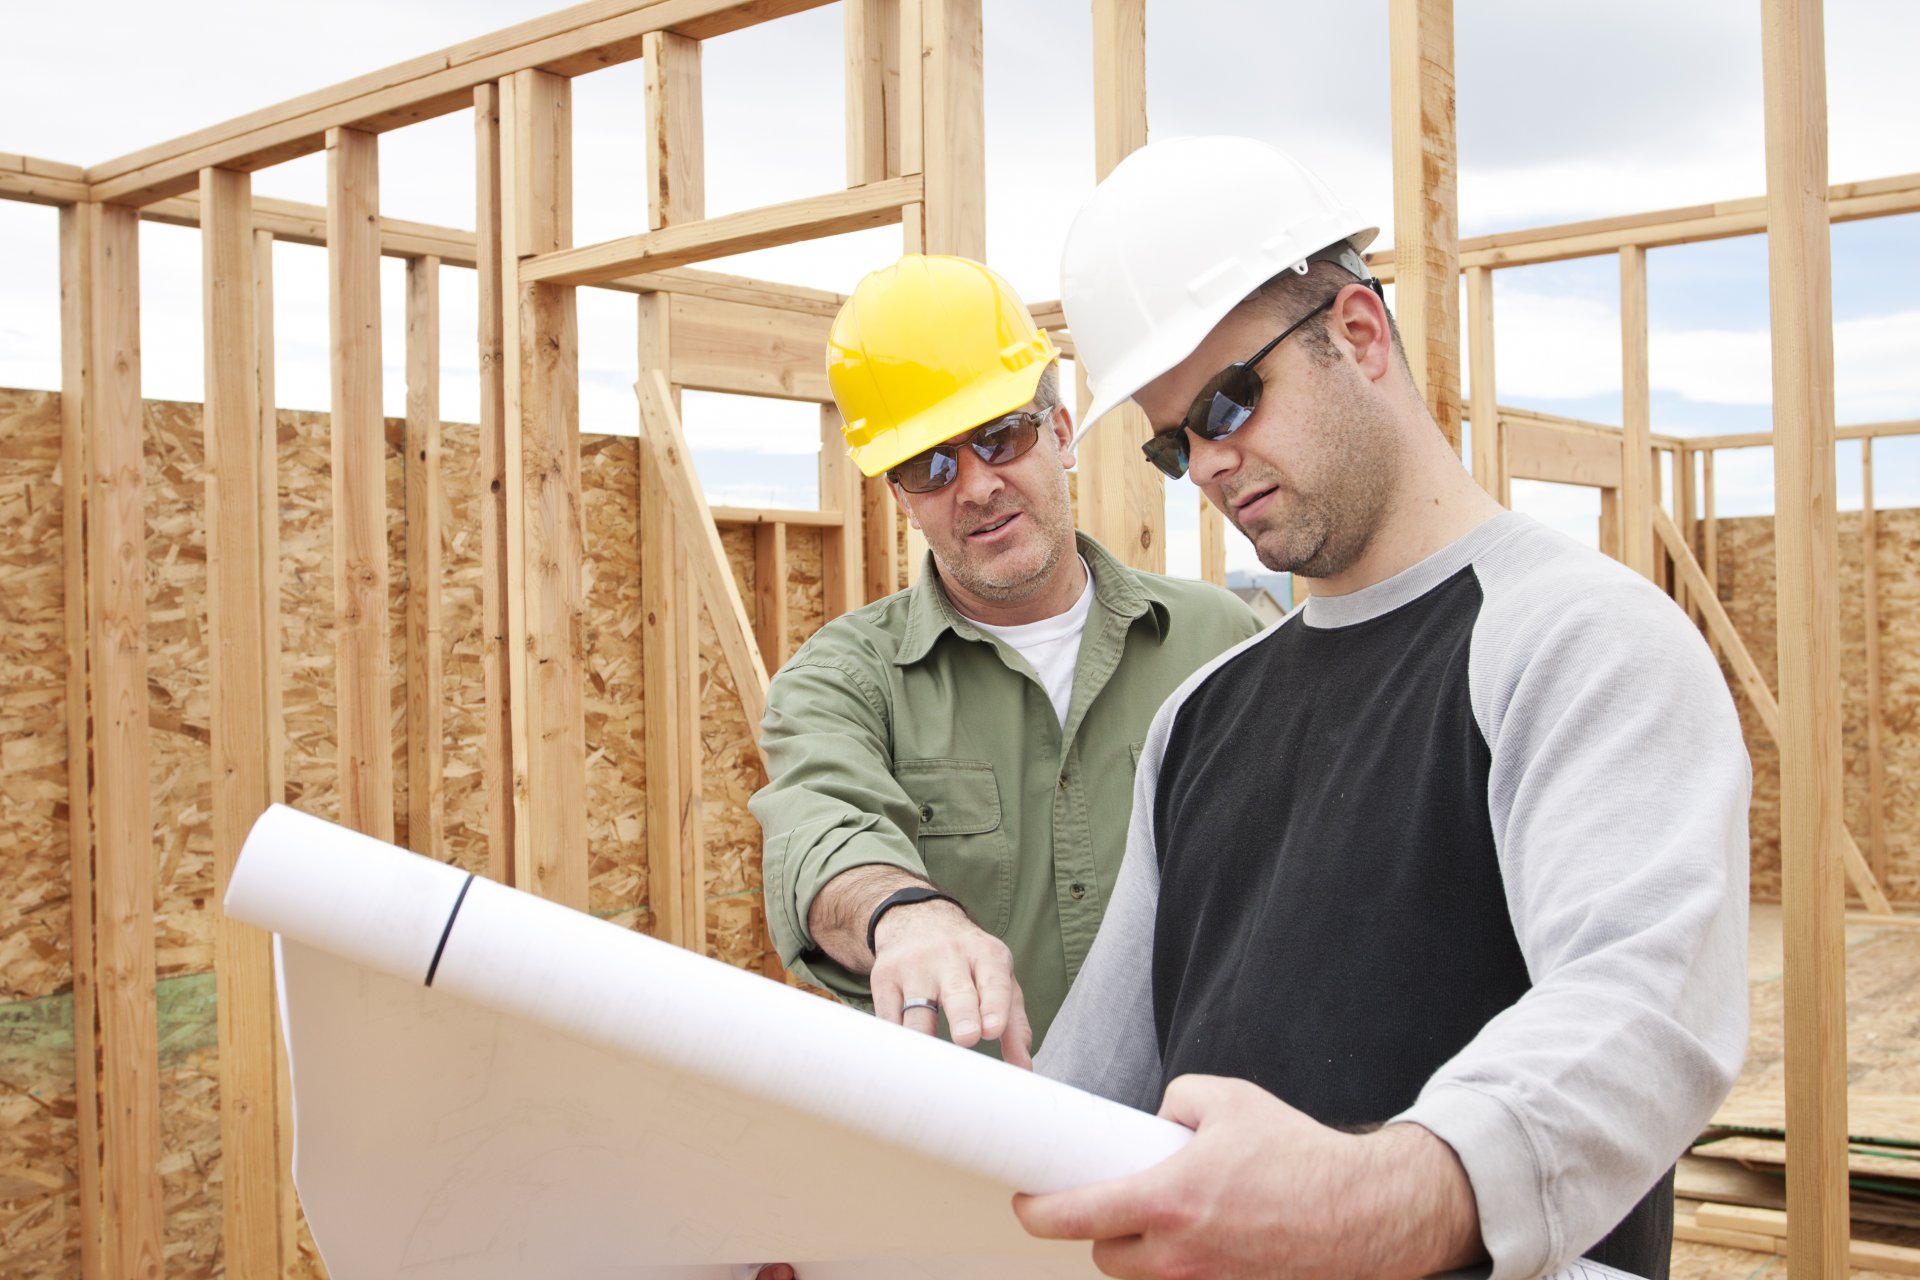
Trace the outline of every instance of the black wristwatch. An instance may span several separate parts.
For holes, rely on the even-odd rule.
[[[936,900],[946,901],[964,910],[964,906],[951,895],[929,886],[911,886],[895,891],[878,904],[870,916],[866,936],[869,953],[877,955],[876,936],[877,927],[885,913],[897,906]]]

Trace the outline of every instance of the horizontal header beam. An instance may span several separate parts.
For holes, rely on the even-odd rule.
[[[720,257],[900,222],[904,206],[924,200],[924,183],[917,174],[831,194],[664,227],[658,230],[601,243],[531,256],[520,261],[521,281],[581,286],[602,283],[641,271],[657,271]]]
[[[530,68],[574,75],[640,58],[645,35],[665,29],[694,38],[706,38],[824,5],[829,0],[592,0],[586,3],[336,85],[90,168],[86,175],[95,200],[142,205],[191,189],[201,168],[220,167],[252,171],[323,149],[326,130],[344,126],[377,133],[471,107],[474,87]]]
[[[1859,440],[1920,435],[1920,420],[1909,420],[1836,427],[1835,434],[1836,440]],[[1686,443],[1689,448],[1705,451],[1771,446],[1774,442],[1773,432],[1769,431],[1734,435],[1689,438]]]
[[[55,205],[81,203],[89,200],[89,188],[79,167],[0,151],[0,199]]]

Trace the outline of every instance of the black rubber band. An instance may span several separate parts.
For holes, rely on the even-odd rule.
[[[433,956],[425,980],[425,985],[431,988],[440,961],[465,896],[476,876],[470,873],[455,900]]]
[[[877,954],[876,937],[877,927],[884,915],[894,907],[935,900],[946,901],[965,911],[964,905],[951,895],[928,886],[910,886],[896,891],[878,904],[870,916],[867,931],[867,943],[870,954]]]

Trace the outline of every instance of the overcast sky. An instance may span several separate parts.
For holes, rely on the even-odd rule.
[[[1460,0],[1456,36],[1460,217],[1463,236],[1762,194],[1764,161],[1758,0],[1614,0],[1606,5]],[[538,0],[292,3],[287,0],[96,1],[85,5],[9,4],[10,72],[0,83],[0,149],[88,165],[551,10]],[[1149,0],[1148,71],[1151,136],[1238,131],[1294,151],[1392,236],[1386,1],[1283,5],[1237,0]],[[1058,297],[1056,262],[1065,227],[1093,181],[1090,22],[1087,0],[986,0],[988,258],[1033,301]],[[844,185],[840,11],[833,6],[707,42],[704,59],[709,214],[816,194]],[[1765,239],[1752,237],[1649,254],[1655,429],[1686,435],[1751,430],[1769,425]],[[1499,272],[1497,360],[1502,402],[1615,423],[1620,419],[1618,268],[1609,258]],[[1838,226],[1833,233],[1838,421],[1920,417],[1920,215]],[[1827,13],[1830,174],[1835,183],[1920,171],[1920,82],[1909,61],[1920,40],[1920,4],[1910,0],[1832,0]],[[694,395],[687,425],[715,500],[812,506],[816,416],[808,406]],[[575,79],[576,242],[644,230],[642,75],[638,62]],[[53,210],[0,202],[0,386],[58,386],[58,297]],[[202,393],[198,235],[150,224],[142,232],[142,343],[146,395],[198,400]],[[382,210],[394,217],[472,226],[472,118],[465,112],[382,136]],[[285,407],[327,407],[324,251],[282,244],[275,252],[278,398]],[[587,430],[633,431],[634,316],[630,297],[582,290],[582,421]],[[715,267],[844,291],[899,252],[898,229],[884,229],[715,263]],[[443,407],[451,420],[476,416],[473,273],[448,270],[443,281]],[[1723,454],[1718,490],[1725,513],[1770,509],[1770,451]],[[1591,540],[1597,501],[1590,492],[1524,484],[1515,503]],[[1880,505],[1920,502],[1920,441],[1883,443],[1875,456]],[[384,285],[388,412],[404,410],[400,265],[389,260]],[[325,161],[316,155],[255,175],[255,193],[322,203]],[[1170,488],[1170,569],[1191,573],[1197,562],[1192,489]],[[1841,505],[1858,505],[1858,446],[1840,449]],[[1244,542],[1231,537],[1229,564],[1254,564]]]

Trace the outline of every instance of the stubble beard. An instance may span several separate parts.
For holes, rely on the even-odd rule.
[[[947,547],[935,549],[941,574],[975,597],[999,604],[1019,603],[1046,584],[1072,543],[1072,523],[1063,470],[1057,494],[1049,490],[1044,497],[1024,505],[1017,502],[958,512]],[[1039,539],[1040,560],[1025,569],[1016,564],[1024,548],[1012,549],[1012,553],[979,555],[969,546],[963,529],[974,528],[1016,511],[1034,526],[1026,536]]]

